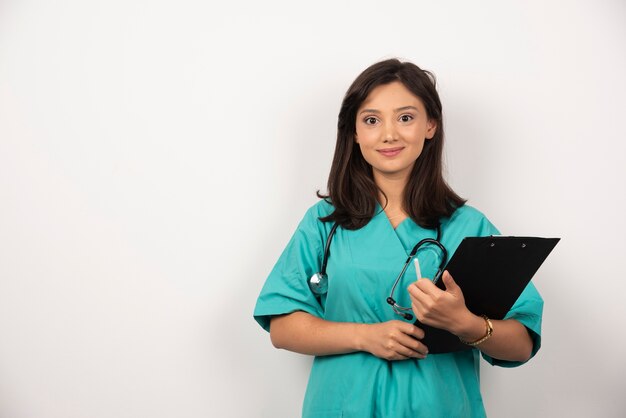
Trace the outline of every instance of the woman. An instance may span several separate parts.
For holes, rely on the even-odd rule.
[[[443,128],[442,108],[432,75],[413,64],[392,59],[375,64],[358,76],[346,94],[339,114],[337,142],[328,184],[328,196],[309,209],[263,287],[254,314],[260,325],[270,332],[272,343],[278,348],[315,356],[303,407],[303,417],[485,417],[479,384],[479,353],[491,364],[510,367],[524,363],[539,350],[542,300],[533,285],[529,284],[504,320],[490,320],[466,309],[462,291],[446,271],[442,277],[446,290],[439,290],[429,278],[433,278],[444,256],[435,243],[420,247],[417,257],[423,279],[417,280],[415,266],[412,262],[395,287],[394,282],[412,248],[423,238],[437,239],[451,255],[464,237],[498,234],[497,230],[481,212],[468,206],[444,181],[442,173]],[[421,323],[447,330],[471,346],[471,350],[442,354],[428,354],[423,331],[413,324],[413,314]],[[329,234],[334,224],[338,225],[330,245],[327,261],[327,290],[309,285],[309,277],[321,271]]]

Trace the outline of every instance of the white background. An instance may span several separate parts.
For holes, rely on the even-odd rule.
[[[324,189],[334,147],[336,118],[343,94],[360,70],[381,59],[398,55],[436,73],[446,119],[448,178],[454,189],[485,213],[505,234],[555,236],[563,238],[534,280],[545,300],[543,349],[527,366],[511,370],[483,367],[483,394],[491,417],[626,417],[623,380],[626,373],[625,222],[626,4],[620,0],[556,1],[401,2],[359,1],[329,2],[242,2],[117,0],[52,2],[6,0],[0,3],[0,418],[253,417],[298,417],[311,358],[273,349],[266,333],[251,319],[254,303],[266,276],[305,211],[315,200],[314,191]]]

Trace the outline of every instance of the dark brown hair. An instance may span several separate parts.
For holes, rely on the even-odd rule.
[[[377,198],[380,191],[374,181],[371,166],[367,163],[355,141],[357,111],[373,89],[379,86],[396,81],[400,82],[424,103],[428,119],[436,122],[437,128],[433,138],[425,141],[423,149],[414,166],[404,191],[403,208],[412,219],[422,227],[433,228],[439,223],[439,218],[451,216],[456,208],[464,204],[465,200],[460,197],[448,186],[443,177],[443,165],[442,160],[444,136],[441,101],[436,90],[436,83],[434,75],[409,62],[402,62],[397,59],[390,59],[375,64],[363,71],[355,80],[346,93],[338,117],[337,143],[327,185],[328,195],[323,195],[318,191],[317,196],[331,201],[334,207],[334,212],[320,219],[325,222],[337,222],[341,227],[352,230],[361,228],[367,224],[375,214]]]

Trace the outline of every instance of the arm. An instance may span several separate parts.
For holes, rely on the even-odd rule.
[[[533,346],[532,341],[525,326],[515,319],[508,319],[504,320],[491,320],[493,327],[493,333],[491,337],[477,346],[480,350],[491,357],[503,360],[523,362],[528,360],[531,355]],[[468,311],[470,316],[462,322],[454,334],[464,341],[475,341],[481,338],[485,335],[486,329],[485,320],[481,317],[475,315]]]
[[[364,351],[387,360],[403,360],[409,358],[425,358],[428,349],[419,341],[424,335],[423,331],[412,324],[396,320],[381,323],[369,324],[327,321],[302,311],[298,311],[285,315],[272,317],[270,328],[270,336],[274,347],[305,354],[320,356]]]
[[[447,330],[465,341],[475,341],[483,337],[487,331],[484,319],[474,314],[467,309],[461,289],[454,281],[451,275],[446,270],[442,278],[446,287],[445,291],[438,288],[428,279],[421,279],[409,286],[408,290],[411,296],[413,310],[420,322],[428,325]],[[532,340],[525,327],[519,322],[513,319],[505,320],[492,320],[493,328],[493,333],[491,337],[476,347],[489,356],[501,360],[516,361],[525,361],[530,358],[532,351]]]

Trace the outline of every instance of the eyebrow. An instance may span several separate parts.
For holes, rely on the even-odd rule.
[[[411,109],[416,111],[420,111],[417,107],[409,105],[410,106],[405,106],[395,109],[394,110],[395,113]],[[367,113],[373,113],[378,114],[382,113],[379,110],[375,109],[364,109],[358,114]]]

